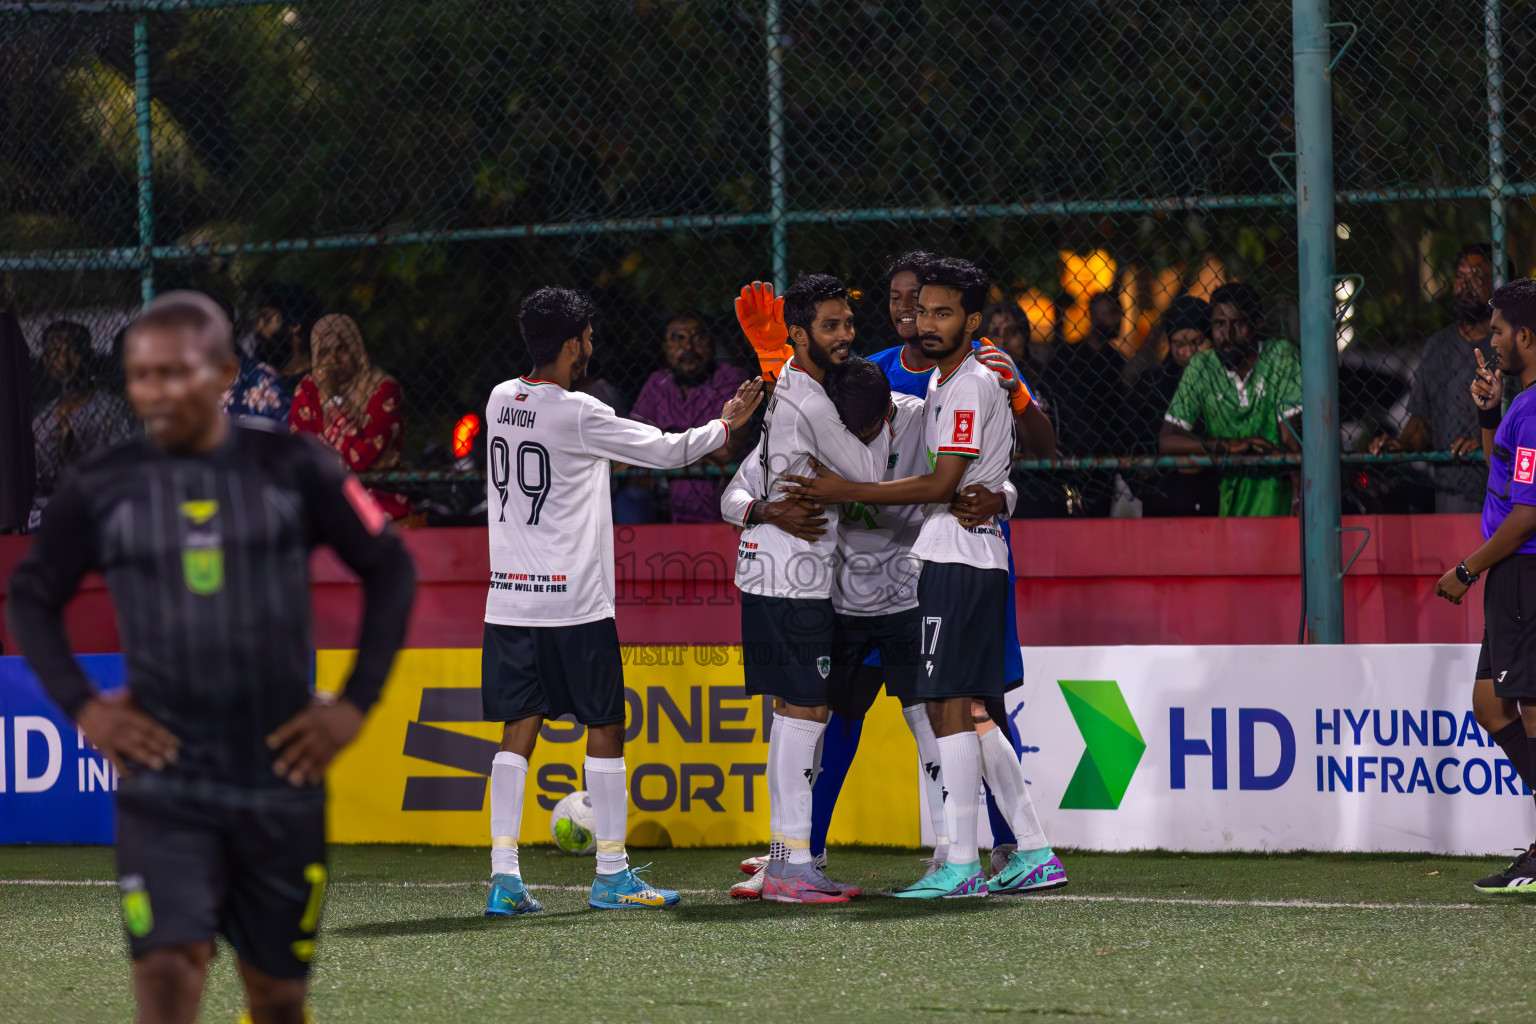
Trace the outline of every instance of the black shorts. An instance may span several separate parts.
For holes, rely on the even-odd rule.
[[[271,790],[191,796],[119,792],[116,799],[116,856],[124,923],[133,957],[158,948],[209,941],[224,934],[241,960],[267,975],[283,979],[304,979],[309,972],[326,886],[325,806],[323,791]]]
[[[1008,574],[1004,569],[983,569],[960,563],[924,562],[918,586],[921,654],[925,662],[915,696],[926,701],[971,697],[984,700],[1001,698],[1004,690]]]
[[[834,615],[834,624],[830,702],[832,710],[846,719],[863,719],[883,682],[886,692],[906,704],[914,702],[923,670],[920,652],[921,617],[917,608],[875,616]],[[871,652],[879,649],[881,664],[876,666],[862,664]]]
[[[574,625],[539,627],[486,624],[483,637],[481,694],[484,718],[488,721],[509,722],[537,716],[552,719],[570,715],[585,727],[625,723],[624,681],[620,646],[614,618]]]
[[[1498,563],[1487,571],[1484,581],[1485,629],[1476,678],[1493,678],[1495,695],[1502,698],[1536,702],[1536,555],[1516,554]]]
[[[743,660],[746,690],[749,696],[770,695],[800,707],[820,707],[829,703],[834,613],[830,599],[804,599],[772,597],[741,593]]]

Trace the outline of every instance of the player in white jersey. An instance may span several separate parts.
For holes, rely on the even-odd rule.
[[[819,466],[816,479],[796,477],[786,482],[785,492],[820,504],[854,501],[883,505],[923,504],[927,513],[912,553],[922,562],[918,593],[924,674],[917,695],[926,702],[938,744],[941,769],[952,798],[945,802],[950,846],[944,867],[896,895],[908,898],[984,896],[989,888],[980,866],[976,831],[981,759],[972,702],[1000,698],[1003,679],[1003,642],[1007,597],[1007,549],[995,520],[966,526],[947,512],[954,494],[972,483],[1000,491],[1009,474],[1013,448],[1013,421],[1006,396],[997,388],[993,374],[976,360],[968,339],[977,329],[990,284],[986,274],[965,260],[941,259],[923,265],[917,317],[922,349],[936,362],[925,400],[925,446],[930,473],[877,484],[857,483]]]
[[[524,299],[518,320],[534,371],[495,387],[487,406],[490,585],[486,606],[481,689],[485,719],[506,723],[491,772],[492,883],[485,914],[509,917],[542,909],[523,884],[517,849],[528,763],[544,720],[571,713],[587,730],[586,782],[594,809],[597,867],[588,905],[604,910],[676,904],[678,894],[643,883],[630,868],[624,846],[629,796],[623,753],[625,713],[621,656],[614,614],[614,560],[609,484],[610,460],[655,468],[675,468],[694,463],[724,446],[732,431],[744,428],[763,395],[761,378],[744,383],[714,422],[682,433],[665,434],[651,426],[618,417],[608,405],[569,386],[583,374],[592,352],[592,304],[584,295],[562,288],[543,288]]]
[[[935,739],[924,704],[915,696],[922,667],[916,587],[919,567],[911,558],[911,548],[919,534],[924,516],[921,506],[878,506],[854,504],[840,508],[832,599],[835,616],[829,691],[831,711],[846,722],[861,723],[882,687],[903,702],[903,713],[917,743],[936,836],[945,835],[944,800]],[[826,385],[843,424],[867,445],[884,432],[890,448],[883,479],[897,479],[924,462],[923,400],[916,397],[892,392],[882,368],[869,360],[853,357]],[[824,531],[819,507],[765,493],[756,451],[744,461],[722,497],[722,518],[738,527],[767,522],[791,534],[812,538]],[[979,522],[1010,512],[1017,495],[1010,482],[1001,494],[970,486],[950,510],[964,522]],[[730,889],[733,898],[759,898],[765,878],[761,871]],[[879,649],[881,664],[864,664],[870,653]],[[815,856],[815,865],[825,871],[826,853]]]
[[[765,871],[763,898],[783,902],[844,902],[850,895],[816,868],[810,855],[811,795],[816,755],[827,722],[833,631],[832,595],[838,508],[824,510],[831,530],[811,540],[765,524],[748,526],[740,538],[736,582],[741,593],[743,661],[747,694],[774,696],[775,712],[769,738],[767,776],[770,810],[770,861]],[[826,275],[808,275],[797,280],[784,294],[784,317],[795,355],[785,364],[765,413],[759,459],[765,493],[774,493],[787,473],[809,473],[812,462],[833,466],[850,480],[880,480],[888,451],[883,435],[868,447],[845,428],[823,385],[848,360],[854,337],[853,316],[843,282]]]

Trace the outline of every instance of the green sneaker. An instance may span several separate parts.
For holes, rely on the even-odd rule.
[[[892,894],[895,898],[918,899],[981,897],[988,895],[987,883],[978,860],[965,865],[947,864],[910,886]]]
[[[986,883],[989,894],[1000,895],[1044,891],[1064,887],[1068,882],[1064,867],[1049,846],[1035,850],[1016,850],[1007,859],[1001,869]]]

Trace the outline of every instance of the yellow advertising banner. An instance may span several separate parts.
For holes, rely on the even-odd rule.
[[[709,846],[767,844],[768,812],[765,762],[771,714],[767,701],[745,696],[739,647],[678,645],[623,647],[627,706],[626,756],[631,794],[629,843],[638,846]],[[342,843],[384,842],[489,846],[488,774],[500,740],[500,724],[481,721],[480,649],[407,649],[400,653],[385,691],[355,743],[339,757],[328,775],[330,840]],[[915,746],[895,700],[881,696],[867,717],[858,754],[839,800],[828,841],[917,846],[920,834]],[[586,735],[578,724],[547,722],[530,764],[521,835],[523,845],[550,841],[549,814],[561,796],[581,788]],[[318,651],[317,682],[322,692],[338,689],[351,667],[353,651]]]

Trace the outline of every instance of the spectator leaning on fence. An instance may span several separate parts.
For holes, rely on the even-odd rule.
[[[334,314],[319,318],[312,331],[313,369],[300,381],[291,409],[290,430],[315,435],[340,454],[348,469],[358,473],[398,468],[401,462],[404,437],[404,401],[402,389],[395,378],[373,365],[366,351],[360,329],[350,316]],[[408,500],[402,494],[369,488],[382,509],[395,520],[411,514]]]
[[[66,469],[91,452],[129,438],[135,429],[135,419],[124,398],[100,385],[92,371],[94,362],[91,331],[85,326],[74,321],[56,321],[44,329],[42,341],[43,368],[50,385],[58,393],[42,405],[35,414],[32,425],[36,456],[36,508],[41,508],[56,489]]]
[[[1288,340],[1268,338],[1259,294],[1250,284],[1237,283],[1220,286],[1211,296],[1210,315],[1213,350],[1197,352],[1184,372],[1168,408],[1159,442],[1159,452],[1164,455],[1233,454],[1264,454],[1300,450],[1301,375],[1298,352]],[[1271,471],[1240,475],[1225,471],[1220,484],[1220,515],[1285,516],[1293,512],[1291,474]]]
[[[1493,290],[1492,248],[1486,244],[1465,245],[1457,254],[1451,304],[1456,321],[1426,338],[1408,401],[1409,420],[1397,439],[1384,432],[1372,441],[1371,453],[1436,450],[1463,454],[1481,449],[1481,436],[1475,409],[1466,399],[1468,388],[1476,376],[1478,351],[1487,359],[1492,357],[1489,301]],[[1481,512],[1486,493],[1487,473],[1483,466],[1436,466],[1431,471],[1436,490],[1436,513]]]
[[[650,375],[631,409],[631,417],[667,432],[679,432],[703,425],[718,417],[720,408],[749,376],[740,367],[715,361],[714,344],[702,316],[687,311],[667,321],[663,338],[663,354],[668,366]],[[669,485],[672,522],[713,523],[720,521],[720,498],[726,479],[712,480],[672,480]],[[725,446],[705,458],[701,464],[722,466],[734,460],[749,432],[735,433]]]

